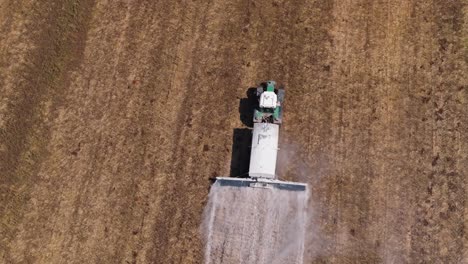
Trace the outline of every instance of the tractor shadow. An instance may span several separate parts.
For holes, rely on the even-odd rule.
[[[246,93],[246,98],[241,98],[239,104],[239,114],[241,122],[248,128],[235,128],[233,132],[232,145],[232,152],[230,170],[230,177],[248,177],[252,136],[253,118],[254,109],[258,106],[258,102],[256,94],[256,87],[250,87]]]
[[[258,100],[256,94],[256,87],[252,87],[247,90],[246,94],[246,98],[241,98],[239,104],[239,114],[241,122],[246,126],[250,128],[254,127],[253,126],[253,118],[254,110],[258,105]]]

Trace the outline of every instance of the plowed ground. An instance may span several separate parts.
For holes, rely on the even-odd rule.
[[[0,263],[203,263],[203,247],[199,228],[210,185],[209,177],[230,174],[234,130],[245,128],[240,118],[239,105],[248,88],[268,79],[274,79],[286,85],[286,110],[281,135],[282,157],[280,175],[285,180],[307,181],[311,186],[313,215],[310,231],[314,238],[306,249],[306,263],[468,263],[468,169],[467,4],[465,0],[410,1],[406,0],[276,1],[144,1],[0,0]]]

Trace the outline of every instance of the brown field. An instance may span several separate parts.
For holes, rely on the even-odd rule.
[[[274,79],[286,85],[286,108],[280,143],[288,157],[280,171],[282,179],[308,182],[311,186],[313,215],[310,229],[316,236],[306,247],[306,263],[468,263],[468,2],[464,0],[411,1],[407,0],[317,0],[121,1],[64,0],[32,1],[0,0],[0,263],[203,263],[203,244],[199,228],[212,177],[230,174],[234,130],[245,127],[239,117],[239,100],[245,97],[248,88],[268,79]]]

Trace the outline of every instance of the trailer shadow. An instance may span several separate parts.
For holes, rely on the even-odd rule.
[[[248,175],[250,159],[250,148],[252,136],[252,130],[249,128],[235,128],[233,134],[233,140],[231,161],[230,172],[230,177],[247,177]]]

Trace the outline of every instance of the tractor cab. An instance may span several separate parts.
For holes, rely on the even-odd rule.
[[[284,89],[275,89],[276,82],[272,81],[268,81],[257,88],[257,96],[259,101],[259,105],[255,110],[253,121],[256,123],[271,123],[280,124],[282,121],[282,104],[284,97]]]
[[[264,108],[273,109],[277,107],[277,96],[274,92],[268,91],[261,93],[259,104],[261,108]]]

